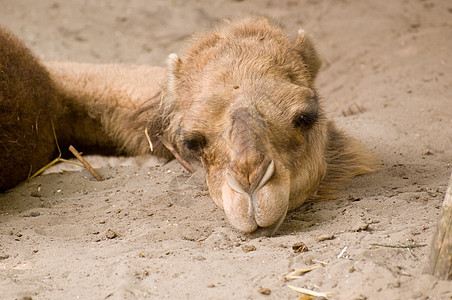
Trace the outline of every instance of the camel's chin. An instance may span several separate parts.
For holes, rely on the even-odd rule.
[[[251,195],[238,192],[234,190],[225,182],[222,189],[222,205],[228,220],[234,228],[244,233],[250,233],[259,236],[269,236],[274,234],[283,221],[287,213],[288,208],[289,196],[288,190],[280,187],[276,189],[272,184],[265,185],[256,192]]]

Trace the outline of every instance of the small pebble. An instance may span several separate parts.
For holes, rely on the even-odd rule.
[[[110,229],[108,229],[106,233],[106,237],[109,239],[113,239],[117,237],[118,236],[117,233]]]
[[[271,294],[271,290],[267,288],[260,287],[258,291],[260,293],[264,295],[269,295]]]
[[[242,250],[245,252],[249,252],[257,250],[255,249],[257,248],[253,245],[246,245],[242,247]]]
[[[335,237],[334,235],[323,235],[318,237],[317,236],[316,241],[319,242],[328,240],[332,240],[336,238]]]
[[[195,256],[194,255],[193,260],[199,261],[203,261],[207,259],[206,258],[202,256]]]
[[[369,225],[371,224],[363,224],[353,230],[354,232],[358,232],[365,231],[369,230]]]

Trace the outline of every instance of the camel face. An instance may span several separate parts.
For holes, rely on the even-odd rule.
[[[327,125],[314,88],[314,81],[320,62],[311,43],[301,31],[295,42],[290,41],[279,27],[272,26],[265,19],[249,19],[209,33],[199,37],[188,50],[187,56],[181,59],[172,54],[169,59],[169,72],[168,95],[171,118],[166,134],[181,155],[187,159],[200,160],[206,172],[206,180],[212,197],[218,206],[224,210],[230,223],[240,231],[271,235],[281,224],[288,211],[296,208],[315,192],[326,173],[325,149],[327,142]]]

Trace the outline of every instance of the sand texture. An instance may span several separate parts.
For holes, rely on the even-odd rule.
[[[318,90],[329,114],[340,127],[361,141],[381,159],[381,171],[357,178],[346,185],[342,196],[337,200],[306,204],[288,216],[274,237],[253,239],[234,230],[210,198],[201,172],[191,175],[176,162],[90,157],[105,181],[97,182],[87,170],[51,173],[22,184],[0,195],[0,299],[109,299],[297,299],[301,294],[288,288],[287,284],[322,292],[332,292],[331,299],[452,299],[452,283],[425,274],[431,241],[451,171],[452,151],[452,3],[446,0],[366,1],[266,0],[224,1],[138,0],[114,1],[15,0],[0,2],[0,23],[11,29],[42,59],[100,63],[115,62],[164,66],[167,55],[173,52],[181,54],[193,33],[214,26],[227,17],[239,17],[255,14],[269,16],[281,21],[294,38],[300,26],[312,34],[324,62],[317,83]],[[315,266],[320,267],[290,281],[285,280],[286,273]],[[310,251],[295,252],[291,246],[302,241]],[[419,246],[411,248],[391,248],[380,245]]]

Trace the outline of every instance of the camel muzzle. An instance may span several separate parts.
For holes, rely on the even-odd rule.
[[[226,171],[226,183],[223,189],[223,198],[224,208],[229,220],[234,227],[244,232],[251,233],[258,236],[267,235],[272,235],[278,228],[286,216],[287,210],[287,205],[279,206],[286,201],[280,201],[280,198],[289,198],[283,191],[281,196],[280,189],[271,182],[276,170],[275,162],[269,159],[264,161],[253,174],[255,176],[248,176],[241,174],[238,180],[238,174],[229,168]],[[244,182],[243,178],[250,178],[249,181]]]

